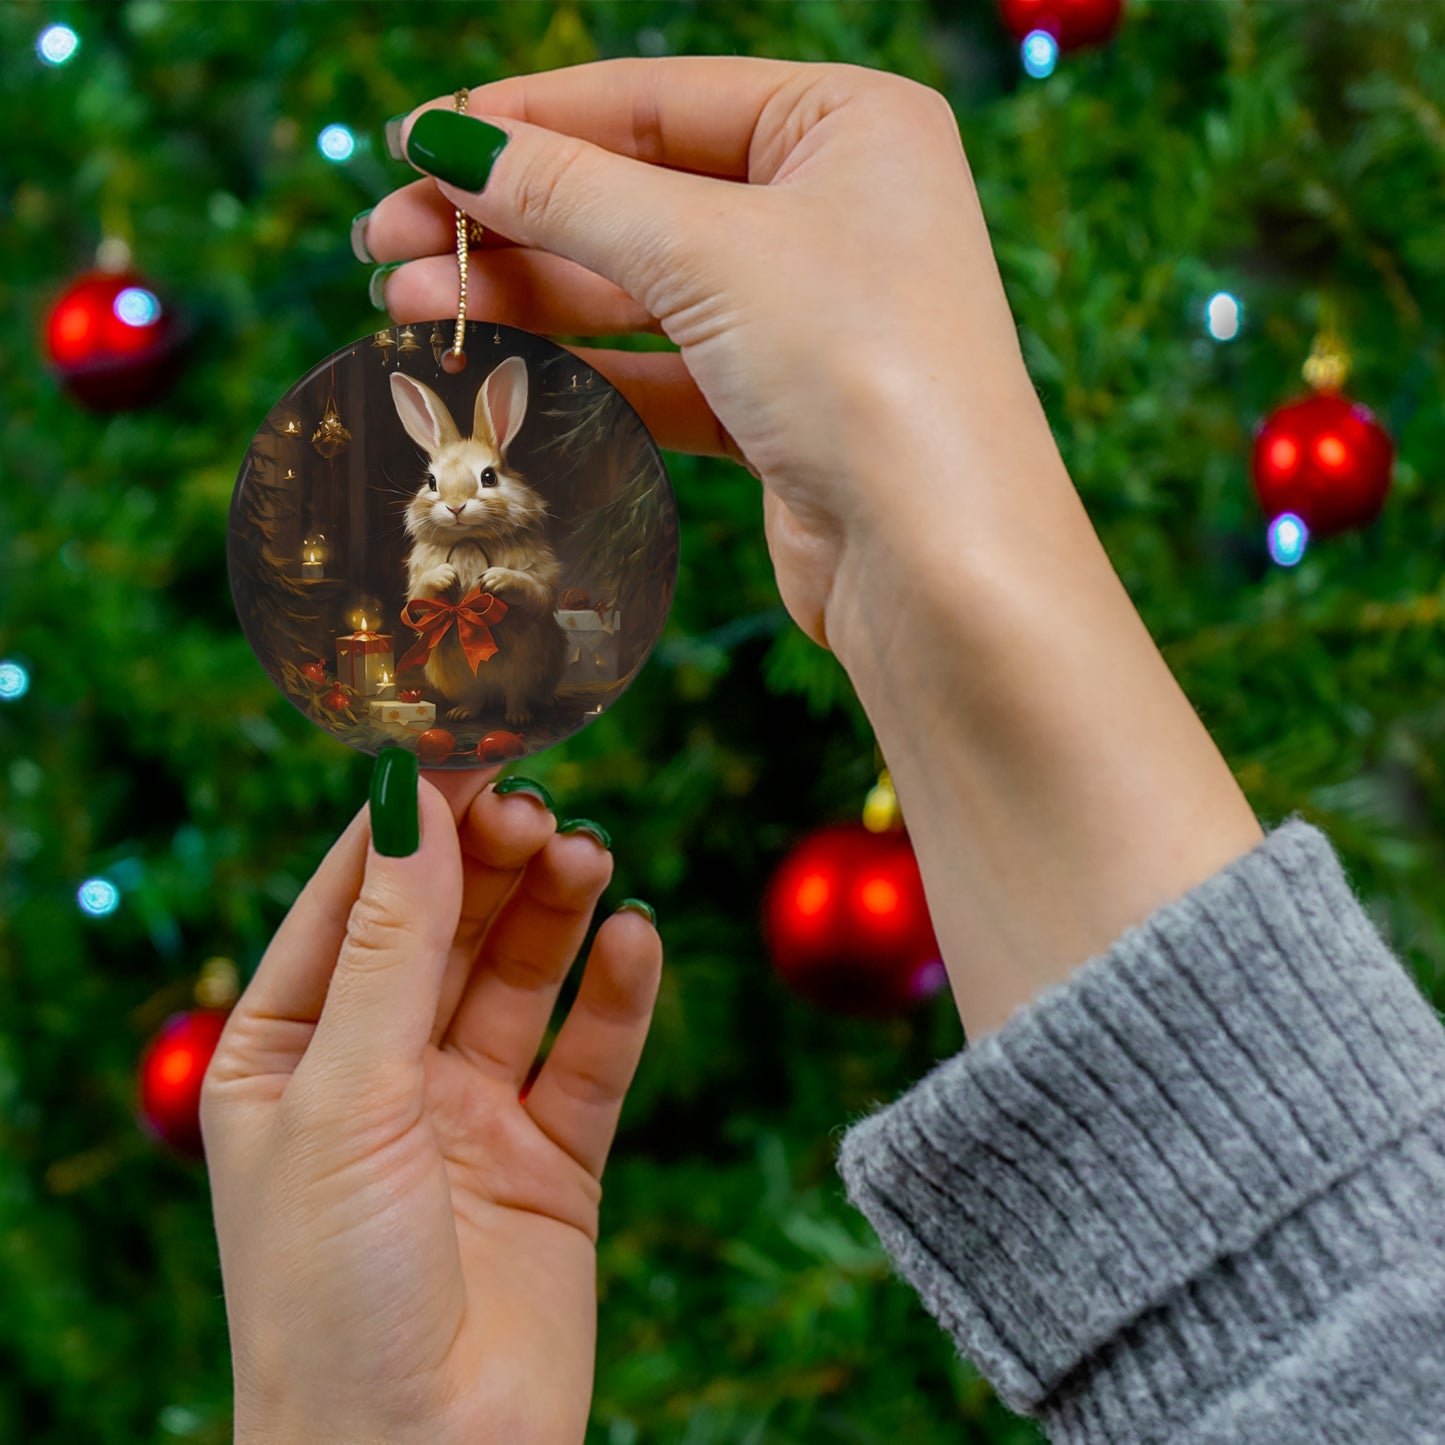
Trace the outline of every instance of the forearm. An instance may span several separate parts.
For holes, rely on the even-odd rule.
[[[881,511],[843,555],[828,613],[829,641],[853,680],[888,763],[921,868],[935,928],[967,1035],[977,1039],[1162,905],[1180,896],[1259,842],[1261,830],[1227,765],[1170,672],[1102,549],[1039,414],[1024,402],[996,422],[997,442],[921,433],[905,473],[930,480],[928,505]],[[873,487],[897,487],[897,455]]]

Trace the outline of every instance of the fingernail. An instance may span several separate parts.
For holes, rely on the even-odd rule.
[[[550,811],[555,812],[555,804],[549,792],[541,783],[524,777],[513,775],[494,783],[494,793],[503,796],[520,793],[535,797]]]
[[[406,141],[406,157],[412,164],[446,182],[469,192],[480,192],[485,186],[494,164],[509,139],[506,133],[493,125],[452,111],[431,108],[417,118]]]
[[[616,912],[629,911],[634,911],[644,916],[651,925],[656,926],[656,917],[655,910],[643,900],[632,898],[624,899],[618,906]]]
[[[400,262],[383,265],[374,270],[369,282],[368,293],[372,303],[378,310],[386,310],[385,289],[387,275],[398,267],[406,263]]]
[[[376,258],[370,253],[366,240],[366,229],[373,208],[369,208],[357,214],[351,222],[350,235],[350,244],[356,258],[362,263],[376,265]]]
[[[403,148],[401,134],[403,125],[409,112],[391,117],[385,122],[384,135],[387,151],[394,160],[401,161],[406,159]]]
[[[391,857],[405,857],[415,853],[419,846],[418,757],[406,749],[387,747],[378,755],[372,778],[370,801],[370,813],[373,842],[378,853]]]
[[[560,834],[585,833],[592,837],[606,850],[610,850],[612,845],[610,835],[603,826],[592,820],[580,818],[565,821],[556,829]]]

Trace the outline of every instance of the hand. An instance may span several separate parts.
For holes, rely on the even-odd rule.
[[[641,1053],[660,976],[661,944],[649,921],[631,910],[613,915],[598,931],[575,1002],[526,1100],[518,1101],[558,993],[612,870],[611,855],[586,833],[557,834],[552,814],[531,797],[484,788],[487,774],[441,774],[419,784],[421,846],[407,858],[377,854],[364,809],[341,836],[289,913],[227,1024],[204,1083],[201,1114],[232,1343],[238,1445],[507,1442],[511,1445],[581,1445],[589,1412],[596,1328],[595,1257],[601,1177],[623,1098]]]
[[[602,336],[631,332],[665,332],[681,353],[579,350],[626,395],[662,446],[743,459],[763,481],[767,537],[783,601],[805,632],[824,644],[848,623],[854,588],[833,589],[845,559],[870,552],[906,517],[924,529],[986,507],[989,488],[1014,496],[992,459],[1063,473],[1023,359],[953,115],[937,92],[894,75],[848,66],[711,57],[612,61],[491,83],[471,91],[468,117],[440,117],[459,134],[450,144],[488,155],[487,118],[510,136],[480,193],[428,178],[383,198],[366,222],[364,242],[377,261],[417,258],[386,277],[385,302],[399,323],[455,314],[454,209],[461,206],[493,233],[492,245],[473,250],[468,296],[472,313],[542,333]],[[945,465],[914,462],[911,437],[943,430]],[[451,111],[450,97],[422,108]],[[400,130],[409,139],[419,111]]]

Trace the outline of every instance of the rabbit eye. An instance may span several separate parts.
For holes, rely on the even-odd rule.
[[[429,487],[431,491],[435,492],[438,490],[436,478],[428,476],[428,481]]]
[[[482,471],[480,480],[483,487],[495,487],[498,483],[498,479],[495,471],[491,466]]]

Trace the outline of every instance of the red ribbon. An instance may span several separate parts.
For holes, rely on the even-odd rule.
[[[454,624],[465,655],[475,676],[480,663],[488,660],[500,650],[487,624],[495,624],[505,616],[508,606],[499,598],[475,589],[457,605],[430,598],[411,598],[401,615],[402,622],[419,633],[417,641],[397,663],[398,671],[423,664]]]

